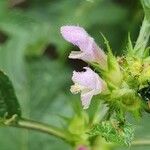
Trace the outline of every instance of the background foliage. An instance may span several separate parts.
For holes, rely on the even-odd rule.
[[[48,123],[60,125],[61,121],[58,116],[64,114],[66,117],[66,114],[71,116],[73,112],[70,110],[71,101],[78,101],[78,97],[72,96],[69,91],[69,87],[71,84],[71,71],[74,69],[80,70],[85,64],[80,61],[72,61],[68,60],[67,56],[72,47],[65,42],[60,35],[59,30],[60,26],[67,24],[71,25],[72,24],[83,26],[96,40],[103,48],[104,47],[100,33],[101,31],[109,40],[115,53],[120,54],[123,52],[125,43],[127,38],[128,30],[131,34],[133,42],[136,40],[142,19],[143,13],[140,3],[136,0],[57,0],[0,0],[0,68],[8,74],[15,87],[16,93],[24,113],[23,116]],[[69,150],[72,148],[60,140],[41,134],[42,133],[29,132],[25,130],[0,128],[0,145],[2,150],[34,150],[32,149],[55,150],[62,149]],[[135,124],[136,130],[136,135],[135,139],[150,139],[150,134],[147,132],[150,126],[149,117],[146,113],[142,120]],[[148,149],[148,146],[132,147],[130,148],[134,150]]]

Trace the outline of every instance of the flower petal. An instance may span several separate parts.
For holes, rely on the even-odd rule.
[[[73,74],[72,79],[74,83],[73,87],[72,85],[71,87],[71,91],[73,94],[77,94],[77,93],[81,92],[81,99],[83,107],[83,109],[87,109],[89,107],[91,100],[93,96],[99,94],[106,88],[106,84],[105,83],[99,76],[99,75],[94,72],[94,71],[87,67],[84,67],[85,71],[83,72],[78,72],[74,71]]]
[[[91,102],[91,100],[94,94],[94,91],[93,90],[85,93],[83,93],[85,92],[81,93],[81,100],[83,108],[84,109],[90,108],[89,107],[89,106]]]
[[[79,47],[82,47],[83,48],[87,41],[86,40],[88,36],[87,32],[82,28],[78,26],[62,26],[61,29],[61,33],[64,38],[64,39],[73,44]]]
[[[80,59],[84,57],[85,53],[84,53],[81,51],[72,51],[69,56],[69,58],[76,59]]]
[[[78,84],[87,88],[88,89],[92,89],[90,90],[94,89],[97,93],[97,91],[100,92],[101,92],[104,87],[104,82],[99,76],[99,75],[94,72],[94,71],[87,67],[84,67],[85,71],[83,72],[78,72],[74,71],[73,74],[72,79],[74,83],[78,83]]]

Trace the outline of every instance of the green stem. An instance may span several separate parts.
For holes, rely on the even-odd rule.
[[[134,50],[135,54],[137,54],[139,56],[143,56],[143,54],[149,40],[150,32],[150,23],[146,18],[146,16],[143,21],[141,29],[137,40],[135,45]]]
[[[62,130],[58,128],[51,125],[49,125],[38,122],[31,120],[21,118],[21,119],[18,120],[17,124],[13,125],[9,125],[11,126],[19,128],[22,128],[32,130],[38,131],[44,133],[55,136],[56,137],[64,140],[68,142],[69,142],[69,139],[66,133]]]
[[[135,141],[131,144],[134,146],[140,146],[145,145],[143,146],[150,145],[150,140],[138,140],[136,141]]]
[[[70,140],[70,136],[67,135],[69,134],[67,134],[62,130],[58,128],[51,125],[49,125],[35,121],[27,119],[24,119],[22,118],[18,120],[16,124],[10,124],[10,126],[20,128],[31,130],[33,130],[37,131],[51,135],[52,135],[65,141],[71,144],[72,144],[72,141]],[[133,141],[132,145],[135,146],[146,145],[150,145],[150,140],[136,140],[138,141]]]

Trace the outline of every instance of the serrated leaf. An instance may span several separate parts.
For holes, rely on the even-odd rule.
[[[21,114],[21,112],[19,104],[16,96],[14,90],[13,86],[11,82],[7,76],[8,75],[5,75],[1,70],[0,73],[0,118],[2,119],[6,118],[10,118],[14,115],[16,115],[20,116]]]
[[[119,126],[118,122],[114,122],[104,121],[102,123],[95,125],[92,129],[89,134],[92,136],[98,136],[98,135],[104,138],[107,142],[111,142],[116,143],[122,145],[130,145],[132,141],[133,137],[133,131],[134,131],[132,126],[129,124],[128,123],[124,125],[119,127]]]

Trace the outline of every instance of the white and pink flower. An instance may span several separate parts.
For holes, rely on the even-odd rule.
[[[93,38],[89,36],[89,35],[82,27],[76,26],[62,26],[61,29],[61,33],[65,40],[66,40],[74,45],[79,47],[80,49],[80,51],[72,51],[69,56],[69,58],[74,59],[80,59],[87,62],[92,63],[98,63],[101,68],[103,69],[107,68],[107,57],[101,48],[98,47]],[[85,71],[81,72],[77,72],[75,71],[74,70],[72,79],[74,83],[75,84],[71,86],[71,92],[75,94],[79,93],[80,91],[81,95],[81,99],[82,103],[84,109],[87,109],[89,106],[91,102],[92,97],[101,93],[106,87],[106,83],[101,79],[99,75],[89,68],[88,67],[84,67]]]
[[[80,59],[84,61],[92,63],[94,62],[99,63],[102,68],[106,67],[107,65],[106,59],[108,58],[106,56],[102,49],[98,47],[98,46],[95,42],[93,38],[89,36],[87,32],[81,27],[77,26],[62,26],[61,29],[61,33],[64,39],[73,44],[79,47],[81,51],[72,51],[69,56],[69,58],[74,59]]]
[[[87,109],[89,107],[91,100],[94,95],[98,95],[99,94],[104,90],[106,85],[105,86],[105,82],[99,77],[99,75],[89,68],[88,67],[84,67],[85,71],[81,72],[78,72],[74,71],[73,74],[72,79],[74,83],[75,84],[71,86],[71,91],[73,94],[77,94],[77,93],[81,92],[81,99],[83,107],[83,109]]]

